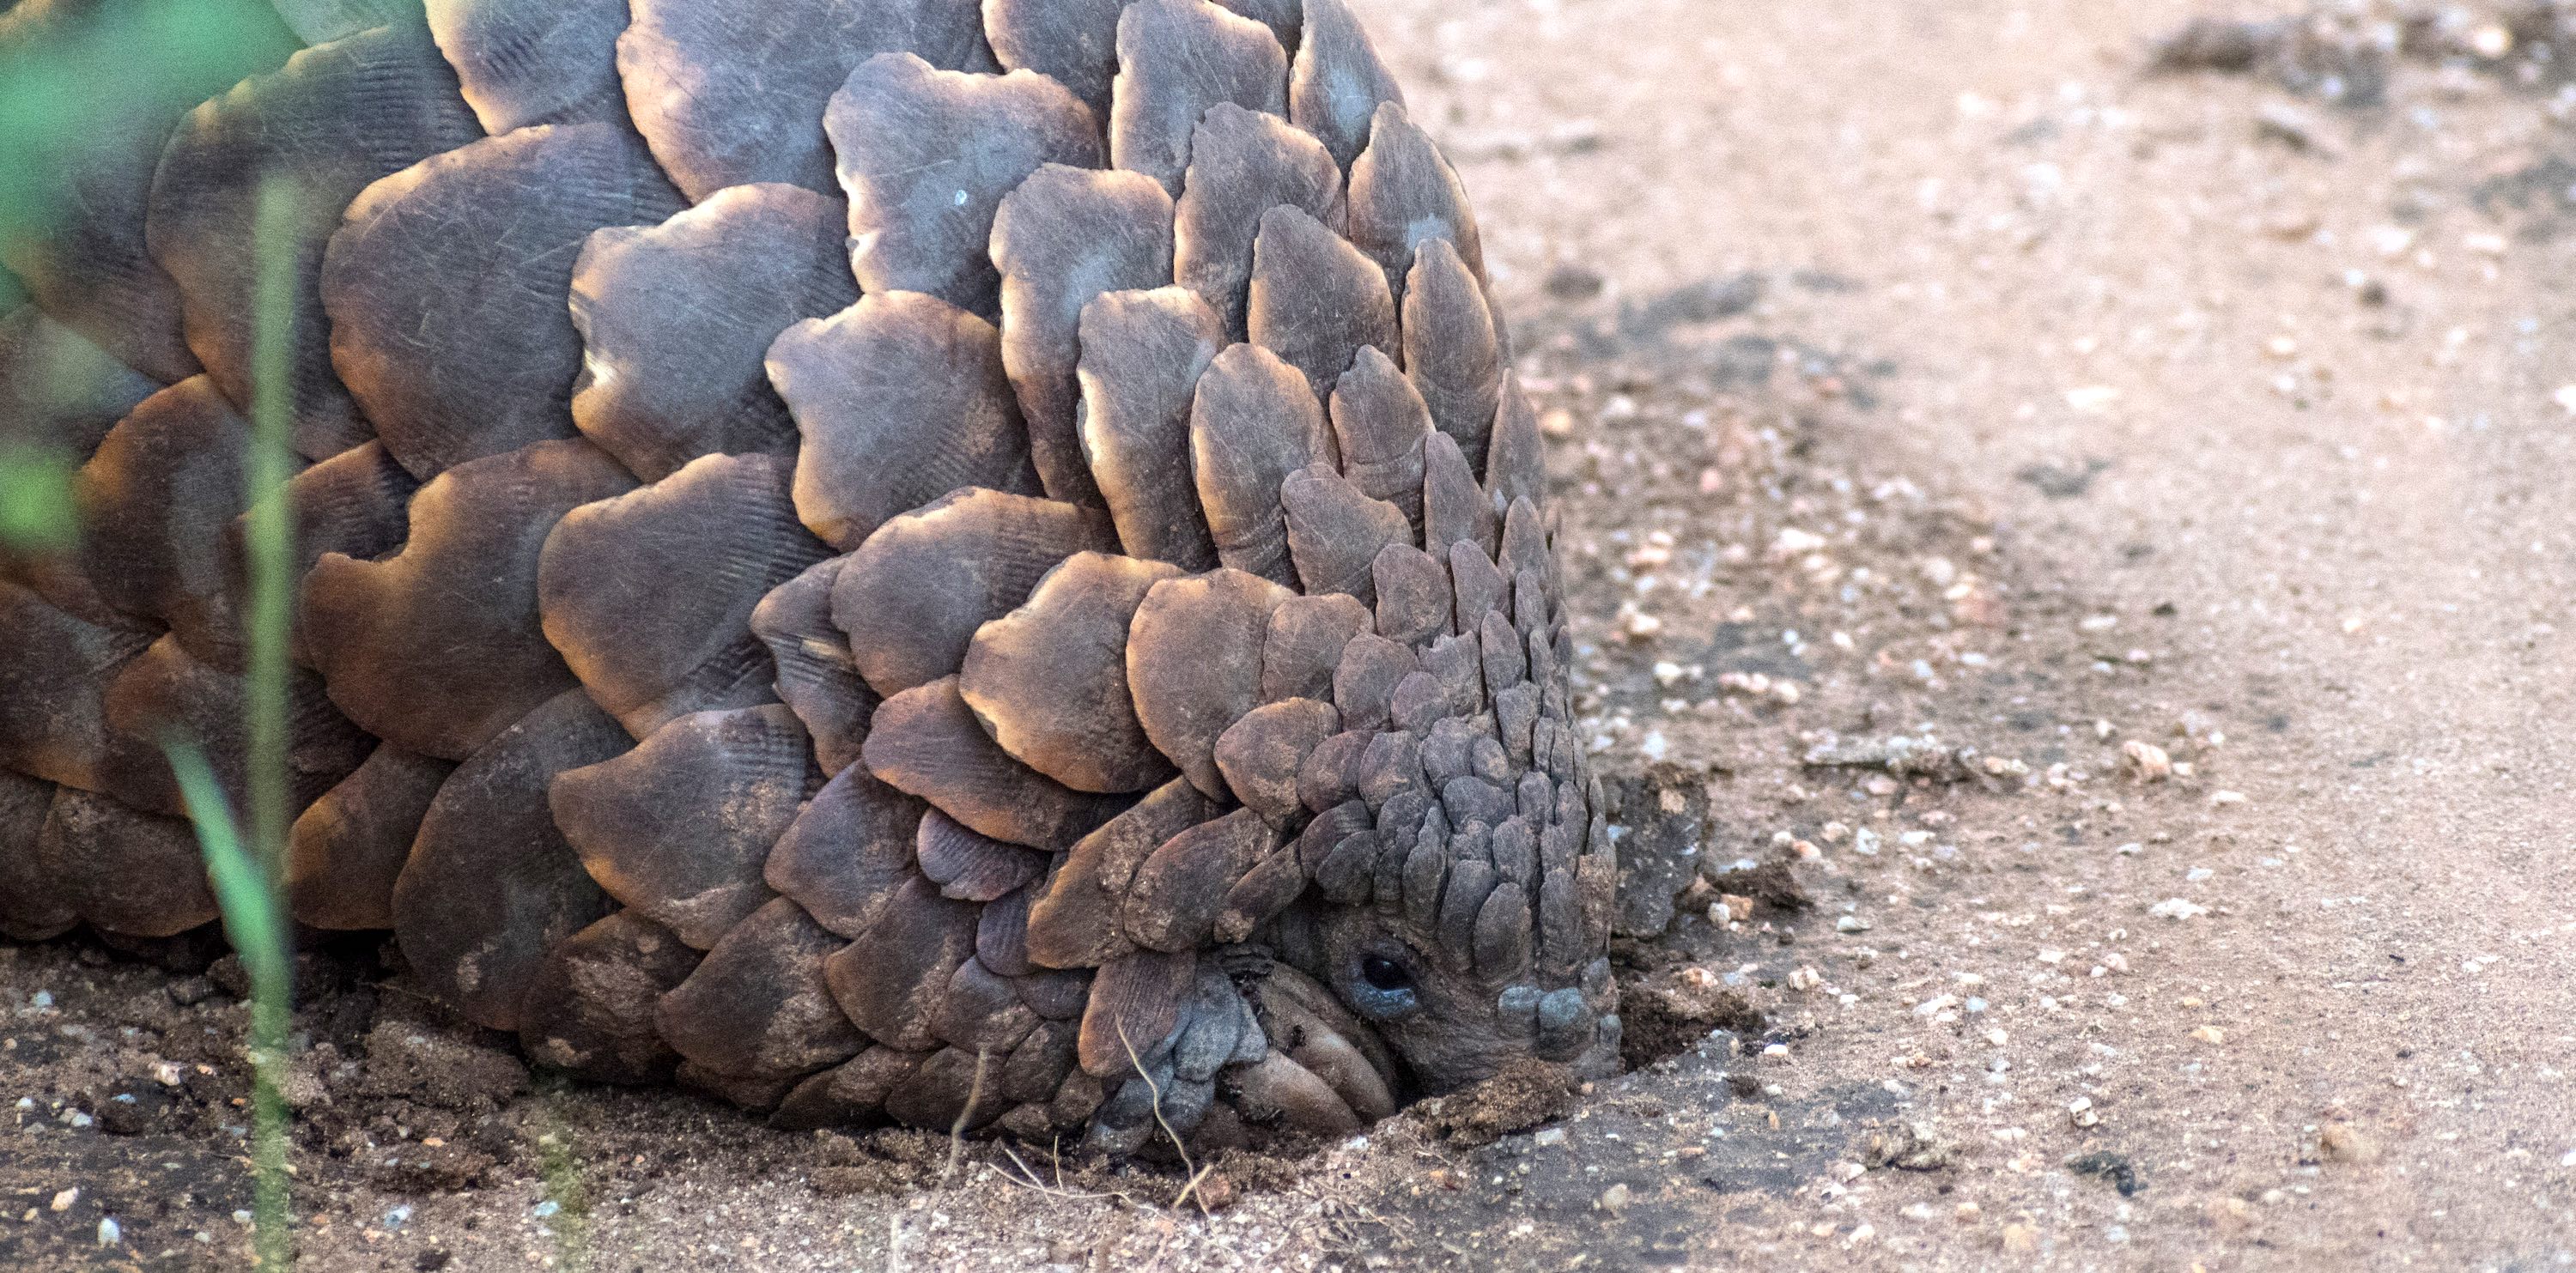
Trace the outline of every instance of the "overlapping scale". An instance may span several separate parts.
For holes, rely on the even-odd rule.
[[[102,788],[126,803],[151,813],[181,818],[189,813],[164,752],[165,739],[175,734],[201,747],[233,808],[248,808],[247,688],[243,677],[210,666],[188,654],[174,633],[164,635],[116,671],[103,701],[110,742]],[[357,767],[370,750],[365,736],[329,703],[317,678],[300,672],[291,675],[285,688],[287,719],[285,793],[291,811],[299,810]]]
[[[841,312],[859,299],[844,258],[845,208],[838,199],[787,185],[763,184],[725,188],[655,227],[604,227],[587,238],[571,280],[570,313],[585,350],[571,400],[572,419],[581,432],[646,481],[662,478],[702,455],[759,452],[795,456],[796,423],[766,377],[765,359],[772,342],[793,323]]]
[[[671,930],[693,948],[707,949],[772,896],[764,878],[765,861],[811,791],[820,786],[801,726],[784,706],[769,706],[689,714],[660,726],[631,751],[594,765],[561,772],[549,786],[549,805],[555,823],[598,885],[623,906]]]
[[[400,552],[376,561],[326,553],[304,580],[298,617],[309,653],[340,708],[369,732],[424,754],[462,761],[540,704],[579,684],[539,627],[539,560],[548,535],[565,512],[629,490],[633,479],[589,442],[548,442],[460,465],[425,485],[410,505],[410,537]]]
[[[1085,306],[1079,325],[1077,428],[1083,450],[1126,553],[1196,571],[1218,565],[1217,550],[1196,494],[1189,440],[1198,381],[1227,344],[1223,320],[1198,296],[1183,287],[1106,293]]]
[[[1551,1058],[1616,1048],[1602,935],[1615,871],[1569,715],[1535,415],[1515,383],[1464,194],[1340,0],[759,0],[741,5],[433,0],[429,35],[372,21],[371,0],[289,0],[297,30],[340,41],[200,112],[155,232],[209,355],[195,388],[30,309],[0,320],[0,394],[79,459],[156,391],[199,409],[151,465],[114,438],[92,476],[123,529],[82,560],[0,562],[1,629],[54,644],[1,679],[1,817],[3,855],[0,932],[40,936],[77,921],[148,937],[207,914],[142,735],[169,718],[221,738],[227,603],[242,581],[240,500],[197,474],[237,465],[240,256],[241,180],[214,157],[273,152],[326,176],[324,204],[355,197],[340,228],[316,212],[301,242],[322,259],[297,392],[315,465],[296,480],[301,660],[328,689],[305,721],[290,881],[298,918],[317,927],[391,926],[430,991],[566,1072],[616,1082],[676,1080],[798,1127],[883,1120],[1138,1148],[1163,1127],[1231,1139],[1281,1126],[1343,1131],[1390,1111],[1405,1082],[1373,1025],[1342,1008],[1282,912],[1357,907],[1477,985],[1495,1037]],[[59,859],[112,833],[172,859],[163,888],[110,897]],[[13,351],[86,351],[101,388],[62,399],[12,376]],[[301,118],[338,91],[360,106],[305,137],[253,138],[250,121]],[[1270,941],[1306,971],[1247,953]]]
[[[430,991],[481,1026],[515,1032],[522,1024],[521,1001],[556,945],[609,912],[609,899],[591,879],[547,807],[546,792],[558,774],[613,758],[633,745],[623,728],[576,688],[545,701],[469,755],[441,787],[428,809],[392,894],[393,930],[414,973]]]
[[[817,924],[793,900],[775,898],[729,929],[685,979],[661,996],[656,1011],[657,1032],[687,1061],[715,1075],[754,1079],[792,1079],[847,1059],[866,1046],[867,1040],[844,1014],[825,978],[829,958],[849,945]]]
[[[58,608],[27,588],[0,580],[0,643],[13,652],[0,662],[0,763],[17,772],[76,788],[100,791],[106,784],[111,740],[104,697],[116,674],[154,642],[153,631],[121,622],[94,623]]]
[[[754,0],[714,4],[703,0],[631,0],[631,20],[617,41],[617,65],[628,112],[665,170],[692,199],[703,200],[725,187],[757,182],[780,182],[831,191],[834,166],[821,122],[825,105],[858,65],[881,53],[911,53],[937,69],[966,70],[987,59],[976,0]]]
[[[24,942],[43,941],[66,932],[80,921],[79,914],[55,885],[47,863],[38,856],[39,842],[56,795],[55,784],[0,768],[0,938]]]
[[[808,528],[836,549],[854,549],[887,520],[966,487],[1033,494],[1040,488],[1030,461],[1030,442],[1003,364],[998,331],[991,323],[936,297],[912,291],[873,291],[854,306],[827,319],[807,320],[788,328],[768,353],[769,375],[797,419],[803,441],[796,462],[795,503]]]
[[[1219,354],[1199,380],[1191,415],[1190,452],[1200,502],[1222,565],[1287,585],[1295,582],[1280,491],[1286,477],[1315,462],[1333,462],[1334,445],[1320,407],[1299,370],[1259,344],[1237,344]]]
[[[420,824],[457,763],[381,744],[350,774],[318,798],[295,819],[289,839],[285,886],[290,912],[298,923],[325,930],[387,929],[394,925],[393,893]]]
[[[541,553],[536,584],[544,634],[596,700],[640,739],[674,718],[708,710],[756,706],[773,700],[774,665],[749,619],[768,594],[825,558],[829,550],[802,527],[790,495],[791,465],[769,455],[708,455],[648,487],[569,511],[552,530]]]
[[[1110,159],[1114,166],[1151,175],[1177,196],[1189,163],[1192,138],[1202,118],[1219,103],[1285,115],[1287,58],[1275,35],[1263,24],[1237,15],[1207,0],[1134,0],[1118,18],[1116,75],[1107,127]]]
[[[1432,237],[1417,247],[1404,290],[1403,346],[1407,373],[1429,410],[1435,427],[1455,441],[1479,478],[1485,473],[1490,442],[1501,406],[1505,368],[1495,326],[1480,284],[1450,240]]]
[[[71,913],[103,930],[136,938],[164,938],[186,932],[218,918],[217,903],[201,864],[201,851],[193,828],[183,819],[144,813],[104,795],[66,786],[58,787],[35,844],[36,859],[53,882],[54,894]]]
[[[750,630],[767,648],[777,676],[773,684],[779,698],[794,711],[811,737],[817,760],[825,772],[837,774],[857,761],[866,726],[881,698],[860,676],[846,634],[831,621],[832,593],[848,557],[834,557],[819,563],[768,593],[751,612]]]
[[[498,135],[533,125],[607,119],[623,125],[615,46],[630,17],[626,0],[426,0],[426,15],[430,30],[461,81],[463,93],[490,134]]]
[[[657,1029],[657,1010],[662,997],[686,980],[699,964],[700,956],[670,932],[629,910],[604,917],[554,946],[530,983],[523,998],[521,1041],[531,1060],[593,1081],[637,1084],[661,1081],[670,1077],[680,1057]]]
[[[682,204],[634,134],[612,123],[527,127],[435,156],[370,185],[349,207],[346,224],[332,237],[318,277],[335,367],[393,455],[424,479],[469,460],[506,452],[535,441],[574,436],[568,405],[583,351],[565,301],[583,242],[601,227],[660,223]]]
[[[154,257],[177,282],[188,343],[226,399],[245,412],[251,407],[257,295],[262,250],[255,230],[263,188],[272,178],[292,181],[287,227],[296,288],[289,326],[291,403],[298,451],[318,461],[363,442],[374,432],[333,372],[317,274],[328,242],[348,204],[372,183],[434,155],[466,145],[484,135],[425,29],[399,21],[299,52],[272,74],[254,77],[193,111],[170,138],[151,191],[148,238]]]
[[[1329,395],[1361,349],[1394,347],[1399,341],[1395,303],[1378,268],[1339,234],[1300,209],[1282,205],[1264,214],[1256,241],[1247,315],[1249,339],[1276,352],[1304,374],[1319,401]]]
[[[1302,0],[1303,26],[1289,85],[1289,114],[1294,125],[1318,138],[1338,163],[1347,169],[1370,141],[1372,122],[1383,104],[1402,105],[1402,91],[1368,41],[1347,0]]]
[[[1172,198],[1157,184],[1140,174],[1048,166],[1021,183],[998,207],[991,242],[991,258],[1001,272],[1002,358],[1022,409],[1033,459],[1047,494],[1060,500],[1097,505],[1103,500],[1083,455],[1076,424],[1079,328],[1086,306],[1101,293],[1155,287],[1172,278]]]
[[[1076,790],[1111,793],[1141,791],[1166,781],[1174,772],[1171,762],[1151,745],[1133,707],[1126,656],[1131,621],[1153,585],[1182,573],[1168,564],[1087,551],[1066,559],[1043,579],[1021,607],[980,627],[962,662],[960,692],[994,740],[1020,761]]]
[[[225,531],[243,509],[244,468],[250,430],[208,378],[201,374],[155,394],[107,434],[79,477],[74,498],[88,532],[82,540],[81,571],[103,599],[138,622],[168,624],[200,660],[238,670],[242,654],[238,611],[243,598],[233,590],[224,551]]]
[[[969,488],[892,519],[848,557],[832,588],[832,619],[847,636],[856,668],[878,695],[889,697],[939,679],[960,667],[979,628],[1019,607],[1049,570],[1076,553],[1114,548],[1104,518],[1079,506],[990,490]]]
[[[801,905],[818,923],[851,939],[866,931],[913,870],[914,848],[928,804],[880,781],[863,766],[853,765],[832,777],[797,814],[794,822],[770,849],[763,868],[767,885]]]
[[[1137,714],[1147,735],[1201,793],[1221,800],[1230,794],[1215,763],[1214,747],[1221,734],[1261,701],[1262,643],[1273,613],[1296,594],[1274,582],[1240,570],[1223,568],[1200,575],[1164,580],[1150,588],[1130,625],[1126,667]]]
[[[1218,310],[1232,339],[1244,339],[1255,242],[1267,214],[1277,208],[1293,206],[1338,234],[1346,219],[1342,171],[1320,141],[1276,115],[1225,101],[1208,110],[1195,127],[1189,169],[1176,207],[1174,277]]]
[[[993,838],[1048,851],[1065,848],[1117,813],[1126,802],[1118,797],[1083,793],[1052,780],[1011,756],[984,731],[959,689],[954,675],[892,696],[880,707],[863,751],[865,763],[883,781],[926,800],[974,830]]]
[[[1047,163],[1083,168],[1101,167],[1103,151],[1099,127],[1090,110],[1057,82],[1023,70],[998,77],[940,70],[910,53],[888,53],[863,62],[831,100],[823,119],[838,157],[838,181],[848,195],[853,269],[866,292],[910,291],[926,293],[978,315],[997,316],[999,276],[985,250],[1001,199]]]

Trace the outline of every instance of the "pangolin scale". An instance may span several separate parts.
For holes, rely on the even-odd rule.
[[[608,1082],[683,1081],[794,1126],[891,1121],[1137,1149],[1160,1120],[1208,1142],[1349,1128],[1530,1054],[1596,1068],[1615,1062],[1619,1029],[1605,946],[1616,860],[1571,715],[1538,428],[1512,366],[1465,192],[1340,0],[434,0],[276,0],[282,63],[121,127],[69,174],[72,217],[0,248],[0,427],[78,457],[79,549],[0,560],[0,934],[170,938],[217,918],[158,736],[174,724],[209,741],[226,782],[240,784],[243,459],[253,384],[253,209],[264,177],[291,177],[301,197],[292,382],[297,592],[289,900],[308,929],[390,930],[424,988],[549,1066]],[[0,16],[0,54],[78,33],[115,0],[24,0]]]

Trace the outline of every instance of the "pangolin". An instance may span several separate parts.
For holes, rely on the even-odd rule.
[[[1351,1128],[1524,1056],[1614,1066],[1620,1029],[1606,951],[1616,858],[1573,720],[1537,421],[1514,372],[1466,194],[1343,0],[429,0],[276,0],[271,36],[293,55],[135,106],[66,172],[69,214],[1,247],[0,413],[10,434],[77,458],[78,550],[10,557],[0,589],[0,933],[35,941],[82,925],[128,943],[190,932],[218,916],[159,738],[174,725],[206,740],[241,798],[243,480],[254,381],[255,207],[265,178],[295,182],[291,509],[297,567],[288,898],[307,929],[389,931],[427,992],[547,1065],[606,1082],[680,1081],[797,1127],[888,1121],[1138,1149],[1160,1124],[1209,1142]],[[0,17],[0,52],[73,37],[123,7],[111,0],[25,0]]]

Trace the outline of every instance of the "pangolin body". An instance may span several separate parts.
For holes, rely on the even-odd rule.
[[[1599,1066],[1617,1053],[1605,939],[1615,860],[1571,718],[1536,419],[1514,378],[1466,195],[1341,0],[437,0],[420,17],[391,0],[277,0],[300,53],[173,117],[135,120],[70,173],[74,214],[0,253],[26,299],[0,321],[0,421],[79,457],[80,549],[0,566],[0,934],[171,937],[217,918],[158,738],[172,724],[210,740],[226,782],[240,784],[242,463],[252,391],[253,207],[269,173],[297,182],[293,520],[299,536],[289,896],[311,929],[391,929],[418,980],[467,1019],[518,1034],[537,1061],[610,1082],[684,1081],[796,1126],[886,1120],[1137,1147],[1160,1120],[1208,1138],[1350,1126],[1529,1054]],[[0,17],[0,51],[75,32],[115,3],[27,0]]]

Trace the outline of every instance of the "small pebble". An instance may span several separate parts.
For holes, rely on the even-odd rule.
[[[2373,1139],[2347,1124],[2336,1123],[2327,1125],[2319,1134],[2318,1147],[2321,1155],[2329,1160],[2359,1165],[2374,1162],[2379,1156],[2379,1147]]]

